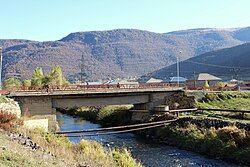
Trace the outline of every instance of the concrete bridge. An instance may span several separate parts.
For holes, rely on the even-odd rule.
[[[13,92],[8,96],[14,98],[19,104],[21,108],[23,115],[27,115],[31,116],[38,115],[55,115],[56,108],[68,108],[86,106],[98,106],[113,105],[134,104],[134,110],[146,110],[150,111],[155,107],[160,105],[164,105],[167,99],[171,98],[175,94],[183,94],[183,90],[175,88],[151,88],[149,89],[115,89],[93,90],[87,90],[81,91],[77,90],[73,91],[72,90],[66,91],[41,92],[33,92],[27,91]]]

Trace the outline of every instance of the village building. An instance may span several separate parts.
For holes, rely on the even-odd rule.
[[[197,80],[196,81],[196,86],[204,86],[205,82],[208,82],[208,85],[211,86],[216,86],[218,82],[222,81],[222,79],[213,75],[206,73],[200,73],[198,76]]]
[[[146,83],[150,84],[157,83],[162,83],[163,81],[164,80],[154,78],[150,78]]]
[[[203,87],[206,81],[207,83],[208,81],[208,85],[211,86],[216,86],[218,82],[221,82],[222,80],[222,79],[213,75],[206,73],[200,73],[196,79],[194,80],[187,80],[186,82],[186,86],[189,88],[196,88]]]
[[[170,77],[170,81],[168,82],[173,83],[178,83],[179,80],[179,83],[184,83],[188,80],[186,78],[182,77]]]

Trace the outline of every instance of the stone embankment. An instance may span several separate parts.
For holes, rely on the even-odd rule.
[[[16,141],[20,144],[31,148],[32,150],[36,150],[40,149],[44,151],[45,152],[47,151],[42,148],[35,142],[29,137],[27,137],[21,134],[17,133],[8,133],[9,138],[14,141]]]

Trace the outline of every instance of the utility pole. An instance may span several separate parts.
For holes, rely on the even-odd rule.
[[[0,47],[0,89],[2,89],[2,47]]]
[[[196,88],[196,76],[195,71],[193,71],[193,75],[194,83],[194,88]]]
[[[179,66],[179,56],[181,55],[182,51],[179,51],[179,55],[177,55],[177,84],[179,89],[179,79],[180,75]]]

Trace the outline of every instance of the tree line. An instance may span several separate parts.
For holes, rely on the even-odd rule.
[[[22,89],[27,90],[38,89],[51,88],[60,89],[64,87],[66,87],[70,84],[63,75],[62,70],[60,66],[53,66],[51,70],[47,75],[44,75],[42,68],[40,67],[35,68],[35,69],[31,78],[32,79],[27,79],[22,81],[15,77],[12,77],[5,80],[3,85],[4,89],[10,90],[17,89]]]

